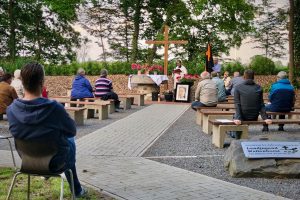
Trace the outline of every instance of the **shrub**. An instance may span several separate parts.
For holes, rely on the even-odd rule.
[[[238,61],[233,62],[223,63],[222,69],[221,71],[222,75],[225,71],[228,71],[231,75],[235,72],[237,71],[241,73],[239,74],[243,74],[246,68],[246,66],[242,65],[243,64]]]
[[[271,75],[275,73],[275,66],[274,62],[270,59],[260,55],[257,55],[251,58],[250,68],[256,73],[254,74],[267,75]]]

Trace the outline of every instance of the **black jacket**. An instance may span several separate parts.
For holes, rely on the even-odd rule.
[[[236,86],[234,93],[234,100],[236,111],[234,118],[240,120],[257,120],[257,119],[260,113],[262,118],[263,119],[267,119],[267,117],[263,100],[263,93],[262,88],[258,85],[251,79],[246,79],[243,83]]]

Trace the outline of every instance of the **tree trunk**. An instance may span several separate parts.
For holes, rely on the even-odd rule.
[[[128,25],[129,27],[128,22],[129,20],[128,13],[127,11],[125,14],[126,23],[125,21],[125,38],[126,54],[126,60],[128,63],[130,58],[129,49],[130,48],[129,45],[130,47],[129,40],[129,34]]]
[[[16,54],[16,25],[14,11],[15,4],[15,0],[9,0],[8,14],[9,16],[9,33],[10,31],[8,44],[9,50],[9,57],[11,60],[15,60]]]
[[[294,77],[294,0],[289,0],[290,4],[290,9],[289,16],[290,20],[289,27],[289,55],[290,53],[289,62],[289,78],[291,82],[293,81]]]
[[[139,31],[140,27],[141,11],[142,1],[144,0],[135,0],[135,11],[133,19],[134,21],[134,31],[132,41],[132,47],[131,60],[132,62],[136,62],[137,61],[138,53],[138,47]]]
[[[36,37],[35,39],[38,47],[36,51],[36,55],[35,56],[38,61],[40,61],[42,56],[41,57],[42,52],[42,48],[40,32],[40,24],[42,17],[41,5],[38,5],[36,9],[35,14],[36,19],[35,24]]]

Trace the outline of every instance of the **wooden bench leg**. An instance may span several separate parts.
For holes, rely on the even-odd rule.
[[[131,100],[127,98],[125,98],[124,100],[123,98],[124,110],[132,109],[131,108]]]
[[[196,123],[201,126],[202,126],[202,113],[200,111],[202,110],[198,109],[196,112]]]
[[[144,106],[145,105],[144,102],[144,95],[138,95],[134,98],[138,100],[137,101],[138,106]]]
[[[115,109],[115,105],[116,104],[112,103],[108,106],[109,108],[109,113],[111,114],[115,112],[116,108]]]
[[[75,121],[76,125],[84,125],[84,110],[80,110],[78,111],[67,111],[71,118]]]
[[[208,122],[211,120],[220,119],[227,119],[232,120],[232,116],[230,115],[203,115],[202,118],[202,129],[204,133],[208,134],[212,134],[212,124]]]
[[[103,120],[108,119],[108,105],[102,105],[102,106],[98,108],[98,112],[99,110],[98,115],[99,120]]]
[[[226,131],[242,131],[241,139],[247,139],[248,137],[248,125],[238,125],[240,126],[234,125],[213,125],[213,129],[212,144],[219,148],[223,148],[224,143],[225,139],[225,135]]]
[[[84,115],[85,119],[95,118],[94,117],[94,109],[87,109],[83,112],[85,112]]]

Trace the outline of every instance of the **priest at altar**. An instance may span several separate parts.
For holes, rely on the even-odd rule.
[[[176,67],[173,71],[173,74],[172,74],[174,82],[174,91],[176,88],[176,83],[180,81],[180,78],[181,80],[184,76],[184,75],[188,74],[187,69],[182,65],[182,61],[178,59],[176,62]]]

